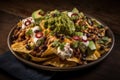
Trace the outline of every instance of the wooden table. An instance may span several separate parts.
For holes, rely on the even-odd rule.
[[[0,4],[0,43],[0,54],[2,54],[5,52],[9,50],[7,46],[6,40],[7,38],[8,33],[13,26],[15,24],[22,18],[24,18],[31,15],[32,12],[40,8],[46,11],[51,10],[57,9],[62,10],[70,10],[74,7],[76,7],[81,11],[82,11],[99,19],[108,25],[112,30],[114,32],[116,41],[115,44],[114,48],[108,57],[103,61],[97,65],[92,67],[88,69],[78,71],[68,72],[61,72],[57,73],[53,79],[57,79],[72,80],[86,80],[90,79],[97,80],[110,80],[108,79],[115,80],[120,80],[120,51],[119,53],[120,47],[120,6],[119,2],[116,2],[112,0],[73,0],[34,0],[36,1],[31,0],[27,1],[28,0],[9,0],[7,1],[1,1]],[[9,75],[5,72],[1,70],[0,71],[0,80],[14,80],[16,79]]]

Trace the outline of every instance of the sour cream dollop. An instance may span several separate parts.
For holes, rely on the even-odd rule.
[[[35,22],[33,18],[32,17],[28,17],[28,18],[22,20],[22,29],[26,28],[25,27],[30,25]]]
[[[81,42],[86,46],[90,45],[89,44],[89,40],[88,42],[87,37],[85,34],[83,37],[82,35],[82,39],[85,41]]]
[[[33,35],[32,36],[34,43],[36,43],[39,38],[38,39],[35,35],[36,33],[35,32],[36,30],[40,30],[39,26],[36,26],[32,28]]]
[[[74,12],[68,12],[68,16],[71,17],[73,13]]]
[[[59,46],[57,49],[57,53],[61,58],[62,59],[70,58],[73,54],[73,50],[74,49],[70,48],[70,43],[66,43],[64,46],[64,49],[62,51]]]

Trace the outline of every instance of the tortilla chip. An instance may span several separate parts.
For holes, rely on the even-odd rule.
[[[96,41],[95,43],[96,49],[99,50],[100,48],[100,43],[99,45]]]
[[[69,39],[65,38],[64,41],[64,42],[68,43],[72,43],[73,42]]]
[[[24,44],[24,42],[17,42],[11,45],[12,50],[20,53],[30,53],[31,51],[32,50],[27,50]]]
[[[96,50],[93,54],[88,56],[87,58],[86,56],[86,60],[96,60],[101,56],[99,52]]]
[[[20,26],[18,27],[22,26],[22,21],[19,21],[17,24],[17,26]]]
[[[41,58],[35,57],[30,54],[28,54],[31,58],[32,61],[38,62],[42,62],[50,59],[55,57],[56,56],[51,56],[43,58]]]
[[[57,53],[57,50],[54,48],[53,48],[49,45],[47,49],[47,50],[42,53],[41,57],[43,57],[54,54],[55,53]]]
[[[99,52],[97,50],[93,53],[99,58],[101,56]]]
[[[77,64],[77,63],[70,61],[63,60],[65,61],[59,60],[61,59],[57,57],[53,59],[52,59],[49,61],[44,62],[43,65],[49,65],[57,67],[62,67],[60,68],[65,67],[70,67],[78,65]]]
[[[74,63],[79,63],[80,64],[81,63],[80,59],[79,59],[75,57],[73,57],[65,59],[68,61],[76,62]]]
[[[40,25],[43,31],[44,30],[45,30],[44,26],[45,20],[42,20],[40,23]]]

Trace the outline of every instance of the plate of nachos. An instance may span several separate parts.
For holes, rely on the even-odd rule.
[[[41,69],[53,71],[64,71],[82,69],[82,68],[90,66],[99,62],[103,60],[111,51],[114,45],[114,36],[112,32],[109,27],[108,27],[96,19],[81,12],[78,9],[74,8],[74,9],[70,11],[64,10],[66,11],[56,10],[46,12],[41,9],[34,11],[31,16],[21,20],[12,28],[8,36],[8,45],[11,51],[17,58],[23,62],[28,64],[34,67]]]

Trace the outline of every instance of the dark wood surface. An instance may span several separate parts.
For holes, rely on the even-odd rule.
[[[68,72],[61,72],[57,73],[53,79],[58,80],[56,79],[73,80],[110,80],[120,80],[120,51],[119,53],[120,47],[120,6],[119,2],[116,2],[112,0],[72,0],[34,0],[36,1],[30,0],[10,0],[8,1],[1,1],[0,4],[0,44],[0,54],[2,54],[7,51],[9,50],[7,46],[7,37],[10,30],[13,26],[15,24],[20,20],[18,19],[24,18],[28,16],[31,16],[31,13],[35,10],[39,9],[40,8],[46,11],[55,9],[64,10],[70,10],[74,7],[76,7],[83,12],[93,16],[96,18],[97,18],[106,24],[111,28],[115,35],[115,39],[116,39],[115,45],[112,51],[108,57],[100,63],[90,68],[78,71]],[[0,80],[17,80],[5,72],[1,70],[0,71]]]

